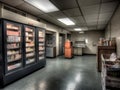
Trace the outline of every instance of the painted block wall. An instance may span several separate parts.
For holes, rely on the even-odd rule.
[[[94,46],[93,43],[96,43],[97,44],[100,37],[104,37],[104,30],[94,30],[90,31],[86,31],[84,34],[79,34],[78,32],[74,33],[72,33],[72,38],[71,36],[73,44],[75,41],[78,41],[84,38],[87,39],[88,43],[86,43],[86,46],[83,50],[83,54],[96,54],[97,50],[97,46]]]
[[[119,57],[120,55],[120,4],[119,6],[112,18],[110,22],[106,28],[105,32],[105,36],[106,38],[115,37],[116,38],[117,48],[117,53]],[[111,23],[111,24],[110,25],[110,23]]]

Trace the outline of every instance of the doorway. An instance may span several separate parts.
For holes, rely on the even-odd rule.
[[[48,58],[52,58],[56,57],[56,33],[55,32],[47,31],[46,32],[46,57]]]
[[[63,55],[64,53],[64,48],[65,38],[65,34],[59,34],[59,55]]]

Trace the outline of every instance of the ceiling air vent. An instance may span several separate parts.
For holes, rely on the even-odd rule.
[[[26,13],[23,12],[12,7],[5,5],[4,4],[4,9],[8,10],[15,13],[19,14],[23,16],[26,16]]]

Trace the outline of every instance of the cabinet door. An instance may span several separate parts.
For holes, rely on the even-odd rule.
[[[37,35],[38,33],[38,40],[37,38],[38,48],[38,61],[41,60],[45,59],[45,30],[40,28],[37,28],[38,32]]]
[[[32,64],[36,62],[35,48],[35,28],[30,26],[24,26],[25,38],[24,36],[25,40],[25,65],[27,65]]]
[[[22,67],[23,66],[22,51],[22,25],[20,24],[8,21],[4,21],[4,43],[5,49],[4,47],[5,51],[4,49],[5,55],[5,59],[6,73],[9,72],[13,71]]]
[[[77,48],[74,48],[74,55],[78,55],[78,51]]]
[[[78,55],[82,55],[82,48],[79,47],[78,50]]]

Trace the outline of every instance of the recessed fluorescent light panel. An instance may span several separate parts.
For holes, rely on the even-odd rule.
[[[74,28],[75,31],[82,31],[82,29],[80,28]]]
[[[58,20],[66,25],[75,25],[75,23],[68,18],[62,18],[58,19]]]
[[[58,11],[60,10],[48,0],[23,0],[26,2],[41,10],[46,13]]]

